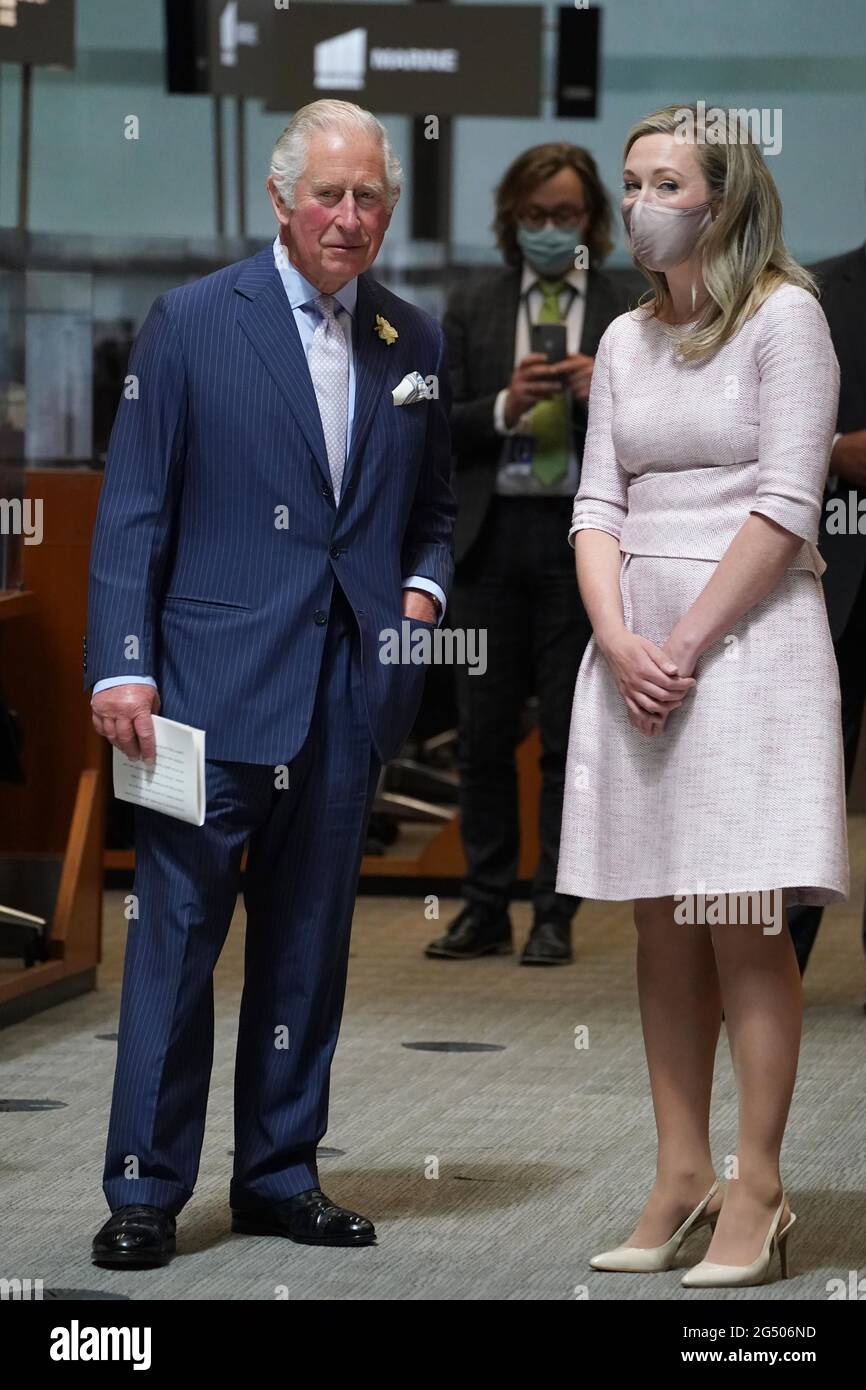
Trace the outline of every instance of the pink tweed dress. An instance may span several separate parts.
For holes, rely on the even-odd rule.
[[[813,295],[789,284],[775,290],[729,343],[698,364],[677,358],[670,331],[638,309],[614,319],[600,341],[592,380],[582,472],[567,541],[580,529],[604,530],[618,540],[622,557],[620,583],[626,626],[660,645],[703,589],[722,555],[751,511],[768,517],[804,541],[778,585],[698,659],[696,685],[658,737],[647,737],[630,724],[624,702],[593,637],[577,676],[571,720],[556,890],[592,899],[625,900],[689,893],[741,893],[786,888],[792,902],[828,904],[848,897],[849,876],[839,682],[820,577],[826,566],[815,545],[837,412],[839,371],[824,312]]]

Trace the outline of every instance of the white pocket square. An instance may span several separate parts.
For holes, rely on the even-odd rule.
[[[427,400],[431,398],[431,392],[423,376],[418,371],[413,371],[405,376],[398,386],[393,389],[392,394],[395,406],[400,406],[414,403],[420,400]]]

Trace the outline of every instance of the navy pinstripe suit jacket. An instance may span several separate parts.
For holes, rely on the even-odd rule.
[[[400,299],[366,273],[359,276],[355,328],[356,399],[351,448],[336,509],[318,406],[299,334],[270,245],[257,255],[157,298],[136,340],[128,371],[136,380],[123,396],[113,428],[92,546],[85,658],[85,688],[108,676],[148,674],[157,680],[164,716],[205,729],[208,758],[274,765],[292,760],[304,741],[312,715],[335,577],[343,587],[358,620],[368,723],[377,752],[385,762],[396,753],[411,728],[423,692],[424,665],[387,665],[379,661],[379,632],[401,626],[403,577],[424,574],[448,593],[453,575],[453,530],[457,505],[450,486],[449,377],[442,329],[429,315]],[[439,399],[395,408],[391,390],[412,370],[438,379]],[[377,312],[398,331],[390,346],[374,331]]]

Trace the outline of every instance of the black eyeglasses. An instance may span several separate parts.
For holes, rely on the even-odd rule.
[[[569,205],[560,205],[554,208],[543,208],[537,205],[531,205],[519,214],[518,220],[532,229],[540,229],[546,225],[551,219],[556,227],[563,228],[574,226],[586,212],[586,208]]]

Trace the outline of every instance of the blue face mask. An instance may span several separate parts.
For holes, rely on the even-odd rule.
[[[576,249],[580,239],[579,227],[563,228],[550,225],[536,230],[518,224],[516,236],[519,247],[530,264],[540,275],[558,275],[573,267]]]

